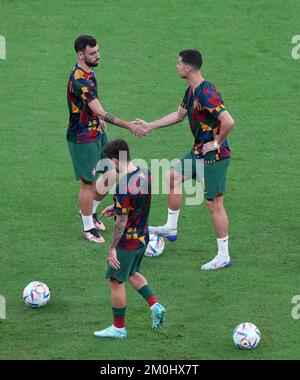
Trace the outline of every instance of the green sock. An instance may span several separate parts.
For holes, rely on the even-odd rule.
[[[122,308],[118,308],[112,307],[112,312],[114,317],[124,317],[126,312],[126,307]]]
[[[154,295],[154,293],[152,289],[151,289],[149,285],[146,285],[144,286],[138,291],[146,301],[147,301],[147,300],[150,296]]]
[[[150,308],[155,304],[159,302],[158,301],[156,297],[154,292],[153,291],[150,287],[149,285],[146,285],[143,287],[138,291],[147,302],[148,303]]]
[[[122,308],[118,308],[112,307],[113,317],[114,317],[114,321],[113,325],[117,328],[124,328],[125,326],[125,317],[126,307]]]

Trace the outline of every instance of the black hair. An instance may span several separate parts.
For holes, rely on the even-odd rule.
[[[127,156],[127,161],[130,161],[130,156],[129,147],[126,141],[125,141],[121,139],[116,139],[112,140],[102,148],[102,151],[105,156],[110,159],[114,158],[120,160],[120,156],[119,153],[122,152],[126,152]]]
[[[87,46],[95,47],[97,44],[97,43],[96,39],[91,36],[87,35],[79,35],[81,36],[77,37],[74,43],[74,48],[76,52],[83,51],[85,50]]]
[[[186,64],[188,64],[194,67],[195,69],[200,70],[201,67],[203,62],[201,53],[197,50],[184,50],[179,53],[180,58],[181,57],[182,57],[182,61]]]

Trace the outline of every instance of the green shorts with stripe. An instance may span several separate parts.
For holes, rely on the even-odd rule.
[[[139,272],[142,259],[143,259],[146,247],[137,250],[133,250],[117,249],[117,257],[120,263],[120,268],[116,270],[109,266],[107,261],[107,269],[105,277],[107,279],[115,279],[119,282],[126,282],[130,276],[134,275],[137,272]]]
[[[205,160],[197,159],[192,151],[189,151],[186,155],[182,157],[180,161],[174,166],[174,170],[182,175],[186,180],[193,179],[199,182],[203,181],[204,176],[204,198],[207,200],[214,200],[217,196],[226,194],[226,178],[227,170],[230,162],[230,158],[218,161],[214,160]]]
[[[105,158],[101,150],[108,143],[108,139],[106,133],[103,133],[100,139],[95,142],[84,144],[79,144],[68,141],[68,146],[72,161],[76,180],[83,179],[88,182],[92,182],[96,181],[99,172],[104,172],[108,170],[108,168],[101,171],[97,170],[97,164],[101,159]]]

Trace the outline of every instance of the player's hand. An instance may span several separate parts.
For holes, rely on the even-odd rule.
[[[110,247],[109,250],[109,265],[114,269],[119,269],[120,267],[120,263],[118,259],[117,258],[116,248]]]
[[[129,123],[129,129],[131,132],[133,134],[140,137],[145,136],[147,135],[147,131],[138,123],[135,121],[133,121]]]
[[[135,122],[136,124],[141,126],[147,133],[147,134],[151,131],[151,127],[150,127],[148,122],[147,122],[142,119],[140,119],[136,118]]]
[[[205,155],[206,155],[206,153],[211,151],[215,151],[216,149],[214,145],[214,141],[210,141],[212,142],[209,142],[203,145],[202,150],[202,154]]]
[[[114,205],[111,205],[107,207],[102,211],[101,216],[112,217],[114,214]]]
[[[99,118],[99,122],[101,127],[102,132],[106,132],[107,126],[104,120],[100,119]]]

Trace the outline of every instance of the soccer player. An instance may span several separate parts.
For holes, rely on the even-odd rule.
[[[128,335],[125,326],[126,297],[125,282],[128,281],[131,285],[147,302],[152,312],[152,328],[155,330],[159,328],[163,322],[165,311],[164,307],[158,302],[157,298],[145,278],[140,272],[140,266],[149,240],[148,223],[148,218],[151,200],[151,178],[150,173],[146,169],[134,166],[130,159],[130,153],[127,143],[123,140],[117,139],[110,142],[102,149],[105,156],[114,162],[116,169],[119,174],[119,179],[114,197],[114,204],[106,208],[102,214],[109,217],[114,215],[115,219],[113,236],[109,249],[108,263],[106,277],[109,281],[111,289],[111,295],[113,319],[113,325],[103,330],[94,332],[94,335],[99,337],[124,338]]]
[[[105,192],[98,194],[96,191],[95,182],[97,178],[97,173],[96,169],[97,163],[101,158],[101,148],[107,141],[105,121],[123,128],[130,130],[133,134],[140,136],[145,134],[139,126],[116,117],[105,111],[99,101],[97,84],[94,71],[94,67],[98,65],[100,57],[99,52],[99,47],[96,40],[92,36],[82,35],[75,40],[74,47],[77,54],[78,62],[72,69],[68,83],[67,94],[68,104],[70,116],[67,132],[67,137],[68,145],[73,164],[76,180],[81,180],[81,186],[78,198],[83,225],[83,237],[88,240],[95,243],[103,243],[104,239],[98,232],[105,229],[104,225],[97,219],[96,209],[100,202],[105,197]],[[103,182],[108,181],[116,175],[108,172]]]
[[[204,197],[210,212],[216,235],[218,248],[217,254],[212,260],[201,267],[204,271],[231,266],[231,262],[228,249],[228,217],[223,204],[223,197],[225,193],[225,186],[227,169],[230,161],[230,150],[227,138],[234,124],[234,120],[226,109],[219,91],[210,81],[204,79],[200,71],[202,64],[202,57],[200,52],[196,50],[186,50],[179,53],[177,68],[179,76],[187,81],[189,86],[186,91],[182,102],[177,111],[167,115],[160,119],[148,123],[138,118],[137,122],[144,126],[147,133],[154,129],[160,128],[181,122],[187,115],[192,133],[194,137],[194,142],[191,150],[185,154],[177,165],[166,173],[169,188],[168,201],[168,215],[167,222],[164,226],[154,227],[149,227],[150,232],[158,235],[167,237],[170,241],[175,241],[177,237],[177,225],[182,199],[181,185],[184,181],[192,178],[197,180],[197,163],[204,162],[204,180],[205,186]],[[184,171],[184,166],[193,168],[189,171]]]

